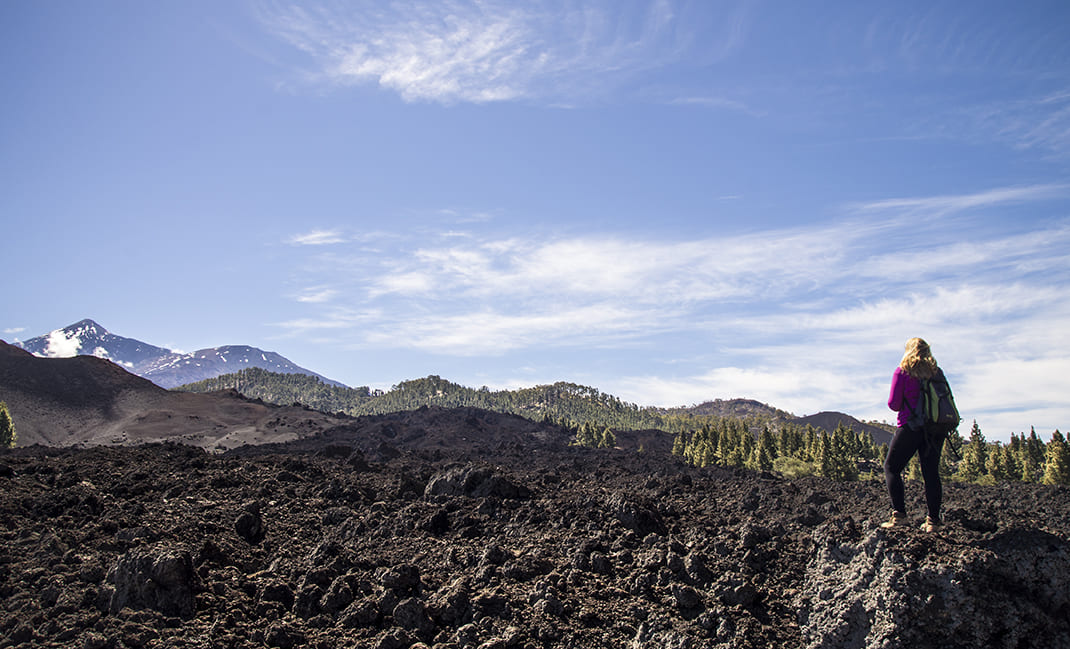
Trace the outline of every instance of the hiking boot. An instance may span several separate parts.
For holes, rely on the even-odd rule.
[[[931,533],[939,530],[942,526],[942,522],[938,520],[935,520],[931,517],[927,516],[926,521],[922,524],[920,529],[925,532]]]
[[[881,527],[886,529],[909,524],[909,519],[906,514],[894,510],[889,521],[881,524]]]

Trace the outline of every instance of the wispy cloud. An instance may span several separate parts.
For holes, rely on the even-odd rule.
[[[718,96],[690,96],[686,97],[681,97],[671,100],[669,104],[685,106],[700,106],[708,108],[724,110],[741,113],[753,117],[761,117],[767,114],[767,111],[756,109],[742,101]]]
[[[313,230],[306,233],[295,235],[289,238],[287,242],[294,245],[316,246],[342,243],[346,241],[340,232],[333,230]]]
[[[81,341],[76,334],[67,335],[63,330],[55,330],[50,333],[44,351],[44,356],[52,358],[63,358],[76,356],[79,352],[81,348]]]
[[[644,70],[657,68],[685,56],[685,49],[697,45],[690,35],[690,25],[679,15],[675,4],[664,0],[636,5],[588,3],[581,5],[553,2],[522,3],[490,0],[479,2],[409,2],[372,6],[335,6],[314,11],[294,6],[264,4],[260,12],[264,23],[293,46],[312,56],[317,66],[315,77],[336,84],[375,84],[396,92],[406,101],[465,102],[479,103],[530,98],[568,101]],[[719,32],[702,34],[705,48],[732,50],[743,40],[743,15],[733,7]]]
[[[973,128],[975,132],[1017,148],[1036,150],[1046,154],[1060,156],[1070,155],[1070,87],[1065,86],[1042,94],[1009,100],[992,101],[964,109],[959,123]]]
[[[1004,204],[1043,200],[1066,195],[1070,189],[1069,184],[1042,184],[1019,187],[999,188],[968,194],[885,199],[864,203],[855,203],[848,206],[850,210],[863,213],[872,212],[896,212],[914,215],[921,214],[930,217],[938,217],[983,207],[990,207]]]
[[[474,311],[450,315],[427,315],[421,318],[404,318],[369,334],[367,342],[372,345],[396,345],[403,340],[405,346],[433,353],[463,356],[497,355],[514,350],[536,346],[556,346],[555,340],[567,346],[586,345],[604,346],[618,344],[623,340],[649,334],[659,321],[658,315],[647,310],[614,303],[601,303],[529,312],[501,312],[489,307]]]
[[[623,359],[636,345],[664,349],[664,358],[641,371],[617,372],[598,381],[598,386],[639,404],[676,405],[719,396],[749,396],[803,414],[832,407],[872,418],[888,418],[883,393],[906,338],[927,337],[961,389],[957,393],[964,412],[985,413],[993,426],[1011,426],[1011,412],[1024,420],[1056,405],[1049,388],[1032,391],[1041,403],[1022,413],[1019,397],[1000,396],[994,367],[1010,369],[1014,376],[1070,390],[1060,351],[1070,347],[1070,224],[1064,219],[1029,227],[970,218],[998,205],[1060,203],[1066,193],[1061,185],[991,189],[966,195],[887,199],[852,205],[844,220],[777,230],[685,240],[620,234],[554,238],[491,238],[472,233],[404,242],[379,256],[331,257],[347,277],[359,277],[346,286],[321,281],[333,268],[319,265],[320,283],[338,291],[327,305],[309,301],[310,317],[281,325],[292,334],[327,331],[348,348],[411,350],[463,357],[535,352],[548,355],[604,349]]]
[[[338,291],[329,287],[321,286],[311,287],[300,293],[296,298],[297,302],[315,304],[328,302],[337,295]]]

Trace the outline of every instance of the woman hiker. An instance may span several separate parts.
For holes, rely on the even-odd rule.
[[[902,473],[915,453],[919,455],[928,512],[926,520],[921,529],[928,532],[938,530],[942,523],[940,515],[943,494],[939,468],[942,445],[927,444],[923,425],[911,422],[913,411],[918,409],[921,393],[921,380],[941,376],[942,372],[931,353],[929,345],[920,338],[912,338],[905,345],[905,354],[893,375],[888,406],[898,412],[897,422],[898,428],[890,445],[884,466],[885,479],[893,510],[891,519],[881,526],[887,528],[910,524],[905,507],[905,497]]]

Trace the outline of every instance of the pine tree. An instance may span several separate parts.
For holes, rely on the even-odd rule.
[[[676,436],[672,443],[672,454],[678,455],[689,460],[691,459],[687,457],[687,448],[691,442],[690,435],[682,431],[675,434]]]
[[[756,442],[754,435],[749,430],[745,422],[740,421],[737,430],[737,437],[740,443],[742,455],[741,462],[736,466],[742,466],[744,461],[753,452]]]
[[[987,446],[985,439],[976,421],[974,420],[970,436],[970,441],[963,449],[962,454],[963,458],[955,474],[955,478],[963,481],[974,482],[986,474]]]
[[[718,459],[718,452],[720,436],[720,429],[707,423],[703,427],[703,435],[707,438],[704,442],[705,451],[706,465],[712,465],[717,463]]]
[[[732,425],[728,430],[728,434],[731,439],[730,452],[726,462],[726,466],[739,467],[743,466],[750,450],[750,444],[748,444],[749,433],[742,429],[742,425]]]
[[[771,471],[773,468],[773,464],[777,456],[776,443],[772,433],[767,427],[763,427],[756,446],[752,452],[749,464],[751,468],[762,471]]]
[[[956,464],[952,459],[955,448],[961,448],[961,441],[957,442],[952,438],[958,437],[959,441],[961,439],[956,430],[944,440],[939,466],[939,474],[942,478],[949,479],[955,474]]]
[[[909,461],[906,470],[906,478],[912,480],[923,480],[919,456],[916,452]]]
[[[872,436],[866,433],[861,433],[859,436],[861,443],[861,449],[859,458],[863,460],[867,460],[871,461],[877,459],[878,450],[875,441]]]
[[[675,437],[672,449],[672,454],[678,456],[685,456],[685,450],[688,445],[688,441],[685,441],[687,434],[683,432],[679,432]]]
[[[0,401],[0,448],[5,448],[14,447],[17,441],[17,434],[11,417],[6,402]]]
[[[1028,438],[1023,437],[1023,441],[1020,453],[1019,461],[1022,466],[1022,480],[1028,482],[1040,482],[1043,478],[1046,448],[1044,444],[1036,433],[1035,428],[1031,428],[1031,432]]]
[[[1014,447],[1016,442],[1020,446],[1021,442],[1012,435],[1012,439],[1011,444],[1003,447],[1003,464],[1007,480],[1022,481],[1022,468],[1019,459],[1020,455],[1019,450]]]
[[[998,441],[988,448],[985,468],[988,478],[993,482],[1002,482],[1007,481],[1008,477],[1004,460],[1004,453],[1000,443]]]
[[[585,422],[580,426],[575,439],[575,444],[582,446],[593,447],[599,447],[600,437],[593,426],[589,423]]]
[[[717,455],[721,465],[738,467],[743,466],[746,458],[746,450],[744,446],[744,437],[745,433],[738,421],[732,421],[725,427],[720,436]]]
[[[831,439],[830,473],[828,477],[843,481],[852,481],[858,479],[858,470],[857,459],[860,446],[858,436],[851,430],[841,425],[835,429]]]
[[[801,432],[798,427],[789,424],[783,426],[779,432],[777,442],[778,456],[791,456],[798,457],[799,452],[803,444],[803,440]]]
[[[805,455],[804,460],[819,464],[820,446],[820,435],[812,425],[808,424],[806,429],[805,438]]]
[[[819,475],[826,477],[832,477],[831,475],[834,471],[834,467],[832,443],[830,438],[827,432],[822,432],[817,445],[818,447],[816,461]]]
[[[1056,429],[1047,447],[1043,478],[1042,483],[1052,485],[1070,485],[1070,449],[1066,440],[1060,432]]]
[[[716,452],[712,444],[707,440],[702,440],[696,452],[697,459],[694,463],[698,466],[703,467],[709,466],[716,463]]]

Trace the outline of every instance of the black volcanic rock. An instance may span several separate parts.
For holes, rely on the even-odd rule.
[[[295,364],[279,354],[244,345],[232,345],[202,349],[191,353],[180,353],[136,340],[112,334],[93,320],[85,319],[61,329],[15,344],[39,357],[59,358],[83,355],[108,359],[134,374],[150,380],[164,388],[171,388],[253,367],[279,373],[293,373],[314,376],[331,385],[342,385]]]
[[[317,448],[309,440],[269,452],[214,455],[180,444],[81,449],[27,448],[0,453],[0,594],[0,646],[143,647],[513,647],[521,649],[659,647],[701,649],[786,647],[883,649],[1069,647],[1070,636],[1070,492],[1064,486],[947,484],[947,526],[934,535],[912,528],[882,529],[887,499],[881,481],[840,483],[818,478],[790,481],[752,472],[690,468],[665,455],[568,447],[504,448],[483,464],[447,451],[437,460],[417,448],[355,473],[334,439]],[[531,492],[523,500],[464,488],[468,478],[490,467],[494,476]],[[454,475],[457,488],[415,493],[398,485]],[[426,411],[419,416],[460,431],[471,413]],[[253,510],[262,521],[256,544],[234,517]],[[825,503],[821,517],[800,520],[798,513],[817,500]],[[911,513],[923,511],[919,486],[909,486]],[[984,531],[962,524],[969,517],[989,521]],[[483,434],[492,439],[504,433],[487,427]]]

